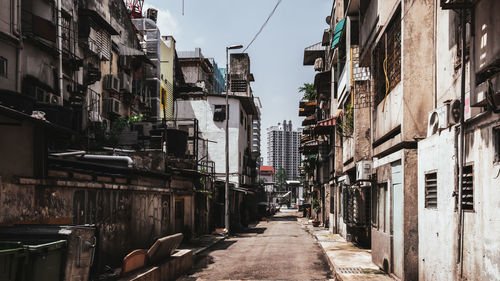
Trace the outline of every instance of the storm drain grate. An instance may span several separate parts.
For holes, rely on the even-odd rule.
[[[339,268],[336,268],[337,271],[342,274],[363,274],[363,272],[361,268],[357,267],[343,267]]]

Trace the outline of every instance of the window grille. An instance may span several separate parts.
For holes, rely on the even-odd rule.
[[[425,175],[425,208],[437,208],[437,174],[436,172],[432,172]]]
[[[474,208],[474,199],[473,195],[474,195],[473,189],[474,189],[473,183],[474,179],[473,169],[473,165],[463,166],[462,192],[462,209],[465,210],[473,210]]]
[[[383,101],[387,93],[391,91],[401,80],[401,13],[399,8],[388,25],[384,34],[373,51],[373,73],[375,81],[375,103],[378,104]]]

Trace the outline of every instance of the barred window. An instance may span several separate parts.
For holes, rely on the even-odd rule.
[[[387,93],[388,93],[401,81],[401,11],[399,7],[396,13],[395,13],[384,34],[374,49],[373,54],[373,73],[375,81],[375,103],[378,104],[383,101]]]

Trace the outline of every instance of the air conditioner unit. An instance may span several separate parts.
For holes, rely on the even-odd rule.
[[[46,92],[44,92],[43,98],[43,102],[46,103],[55,104],[59,104],[59,99],[61,98],[57,95],[52,93]]]
[[[119,115],[120,113],[121,102],[117,99],[113,98],[106,98],[108,99],[103,99],[103,111],[105,111],[107,113],[113,113]]]
[[[188,130],[188,136],[191,137],[195,137],[195,132],[194,127],[189,127]]]
[[[187,155],[194,155],[195,152],[194,147],[194,143],[190,142],[189,142],[187,146]]]
[[[90,51],[96,54],[99,54],[100,52],[100,48],[98,44],[94,41],[89,38],[88,45]]]
[[[125,93],[132,93],[132,80],[130,76],[123,72],[120,72],[118,77],[120,82],[120,92]]]
[[[356,163],[356,181],[366,181],[370,180],[372,167],[372,161],[368,160],[363,160]]]
[[[104,82],[103,89],[106,90],[114,92],[119,92],[120,84],[120,79],[115,75],[109,74],[104,77]]]
[[[444,105],[444,106],[439,107],[429,113],[428,120],[428,126],[427,135],[428,137],[432,135],[437,133],[440,130],[444,129],[448,127],[449,118],[448,117],[449,114],[448,109],[448,105]]]

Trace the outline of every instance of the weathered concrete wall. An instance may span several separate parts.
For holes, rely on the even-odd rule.
[[[402,163],[403,167],[403,209],[403,241],[404,245],[403,252],[403,280],[414,280],[418,278],[418,247],[419,243],[418,226],[418,194],[417,163],[417,150],[413,149],[406,149],[402,151],[403,155]]]
[[[391,239],[389,233],[380,231],[375,228],[372,228],[371,236],[372,252],[372,260],[379,268],[391,270]]]
[[[466,137],[466,163],[473,163],[474,184],[474,212],[464,212],[463,270],[465,278],[469,279],[494,280],[500,279],[500,252],[496,249],[500,249],[500,240],[498,236],[500,232],[500,221],[498,217],[500,213],[500,194],[497,189],[500,185],[500,163],[494,161],[495,150],[493,136],[493,129],[500,126],[500,121],[497,115],[492,114],[487,118],[475,124],[470,124],[470,129],[473,125],[473,130],[467,132]]]
[[[401,124],[403,120],[401,106],[402,108],[402,87],[400,82],[392,91],[390,91],[386,98],[386,103],[382,102],[374,107],[373,118],[373,123],[372,127],[373,133],[373,140],[375,141],[379,139]]]
[[[450,131],[446,130],[419,142],[418,147],[418,185],[419,187],[418,196],[419,260],[419,280],[454,280],[456,264],[458,226],[458,214],[456,211],[456,197],[452,196],[455,191],[456,183],[455,179],[457,173],[454,163],[455,162],[454,155],[455,133],[453,129]],[[425,174],[433,171],[437,172],[437,208],[425,208]]]
[[[14,43],[10,43],[2,40],[0,43],[0,48],[2,51],[2,55],[1,55],[3,59],[7,60],[7,72],[6,76],[0,76],[0,89],[5,89],[13,91],[17,90],[16,89],[16,79],[17,75],[16,70],[16,64],[17,60],[16,53],[16,48]],[[10,11],[7,9],[1,9],[1,11]],[[4,23],[0,21],[0,25]],[[4,18],[1,16],[0,14],[0,18]]]
[[[4,180],[0,182],[0,225],[27,224],[95,224],[99,232],[99,250],[96,255],[99,265],[119,266],[123,257],[133,249],[149,247],[158,237],[165,236],[172,233],[172,221],[170,216],[172,212],[171,199],[171,191],[163,186],[153,186],[149,187],[116,183],[115,179],[108,183],[74,179],[62,179],[67,173],[62,171],[51,171],[47,180],[39,180],[21,178],[19,183]],[[84,179],[84,174],[76,176]],[[187,203],[186,206],[193,207]]]
[[[354,161],[355,163],[361,160],[371,159],[371,107],[371,98],[370,83],[367,81],[358,81],[356,83],[354,101],[354,131],[353,135],[354,143]]]
[[[34,176],[34,160],[33,156],[34,152],[34,129],[33,125],[25,121],[14,120],[4,116],[0,116],[0,123],[5,124],[0,126],[1,135],[0,140],[0,155],[2,155],[2,161],[0,161],[0,176],[4,177],[13,175],[30,176]]]
[[[401,47],[402,62],[401,69],[401,80],[403,88],[402,107],[403,112],[402,127],[402,141],[414,141],[414,137],[421,137],[426,135],[427,131],[428,113],[433,107],[433,96],[432,91],[433,83],[433,57],[430,55],[433,51],[432,41],[433,35],[433,26],[430,24],[421,25],[423,21],[429,23],[433,21],[433,1],[428,1],[402,0],[401,15],[405,15],[401,25],[402,30]]]
[[[199,121],[199,129],[203,138],[217,143],[208,143],[208,160],[215,162],[215,172],[218,174],[225,174],[225,121],[219,122],[213,121],[213,116],[215,105],[225,105],[225,96],[209,96],[205,99],[195,100],[176,100],[176,107],[178,118],[197,118]],[[239,182],[239,175],[242,170],[242,160],[245,148],[248,147],[248,137],[249,131],[245,129],[245,124],[240,122],[240,110],[244,111],[241,107],[239,100],[235,99],[229,99],[229,163],[230,181],[235,182]],[[249,125],[247,120],[247,128]]]

